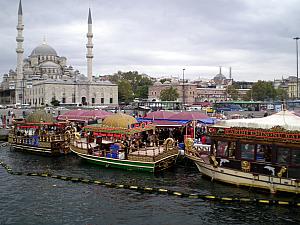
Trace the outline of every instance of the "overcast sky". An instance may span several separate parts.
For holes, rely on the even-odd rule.
[[[29,56],[34,47],[42,43],[45,35],[48,44],[56,50],[59,56],[66,56],[68,64],[86,74],[86,42],[88,7],[91,6],[93,23],[94,47],[93,73],[97,75],[112,74],[120,70],[124,71],[135,70],[155,77],[170,76],[182,76],[182,69],[185,68],[185,74],[187,78],[195,79],[199,77],[206,78],[211,78],[219,72],[219,66],[223,66],[222,73],[227,77],[229,73],[229,67],[232,66],[232,75],[235,80],[270,80],[296,74],[296,44],[293,38],[300,34],[300,2],[296,0],[161,0],[96,0],[92,1],[76,0],[23,0],[24,41],[25,57]],[[0,50],[0,73],[3,74],[16,67],[16,29],[18,4],[19,0],[0,0]]]

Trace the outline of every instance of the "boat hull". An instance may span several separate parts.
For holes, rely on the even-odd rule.
[[[186,156],[194,161],[198,169],[202,175],[209,177],[213,180],[219,181],[225,183],[231,184],[239,186],[244,186],[254,188],[267,190],[272,193],[283,192],[299,194],[300,192],[300,187],[299,180],[286,178],[281,178],[273,176],[266,175],[260,174],[254,174],[250,172],[245,172],[224,167],[215,167],[211,164],[210,164],[199,158],[192,156]]]
[[[78,155],[80,157],[87,161],[87,162],[106,167],[107,168],[116,168],[126,170],[138,171],[149,172],[153,173],[154,172],[163,170],[172,167],[174,164],[178,154],[175,154],[169,155],[157,161],[153,162],[146,162],[130,160],[117,159],[97,156],[87,154],[76,151],[76,148],[72,148],[72,145],[71,147],[71,151]]]

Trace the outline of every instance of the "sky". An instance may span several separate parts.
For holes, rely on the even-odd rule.
[[[222,72],[225,76],[229,77],[229,67],[232,67],[232,76],[234,80],[243,81],[270,80],[296,75],[296,41],[292,39],[300,34],[300,5],[298,0],[198,0],[62,0],[23,0],[24,46],[24,57],[28,57],[33,49],[42,43],[45,36],[47,43],[55,49],[59,55],[67,58],[67,63],[86,75],[86,42],[88,8],[91,7],[94,33],[93,44],[93,71],[94,75],[114,74],[118,71],[136,71],[155,77],[182,77],[184,68],[185,79],[212,78],[219,73],[219,66],[222,66]],[[19,0],[0,0],[0,50],[0,75],[16,68],[16,32],[18,4]]]

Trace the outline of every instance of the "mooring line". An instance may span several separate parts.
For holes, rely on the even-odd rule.
[[[133,185],[121,184],[114,183],[101,180],[92,180],[84,178],[76,177],[71,177],[43,172],[42,173],[36,172],[26,172],[28,173],[18,171],[14,171],[6,164],[2,161],[0,161],[0,165],[10,174],[15,175],[36,176],[41,177],[45,177],[67,181],[82,183],[86,184],[101,185],[111,188],[122,189],[126,189],[140,192],[145,193],[155,193],[165,195],[170,195],[179,197],[184,198],[199,199],[207,201],[212,201],[226,203],[243,203],[252,204],[269,205],[292,206],[300,207],[300,202],[296,201],[284,201],[272,199],[249,198],[243,197],[223,197],[211,195],[205,195],[194,193],[190,194],[166,189],[163,188],[145,187]]]

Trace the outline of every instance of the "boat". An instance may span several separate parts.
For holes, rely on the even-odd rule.
[[[289,193],[300,194],[300,117],[290,111],[284,110],[273,115],[261,118],[245,119],[237,119],[221,121],[214,125],[208,127],[208,134],[211,144],[194,144],[192,139],[185,139],[185,156],[194,161],[194,162],[202,175],[208,177],[213,181],[218,181],[239,186],[245,186],[251,188],[265,190],[272,193]]]
[[[13,126],[8,135],[8,142],[12,148],[23,151],[28,152],[54,156],[66,154],[70,152],[69,143],[73,134],[75,130],[67,122],[61,123],[55,122],[52,116],[44,111],[35,111],[29,115],[26,119],[18,120],[14,121]]]
[[[146,122],[138,123],[134,117],[120,113],[116,113],[116,114],[108,116],[103,120],[102,124],[97,124],[85,126],[84,129],[85,136],[76,135],[70,146],[72,152],[91,163],[107,167],[131,170],[153,172],[164,170],[173,166],[178,155],[178,149],[177,144],[171,137],[161,142],[156,140],[155,127],[151,122]]]

